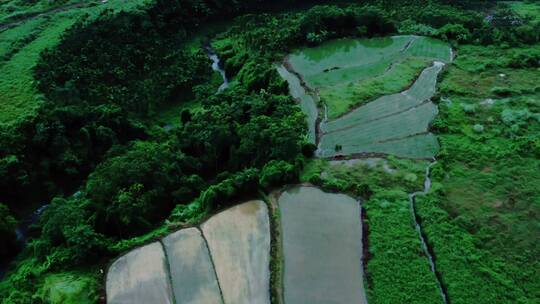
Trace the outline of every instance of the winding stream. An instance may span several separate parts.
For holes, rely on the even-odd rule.
[[[212,70],[219,72],[223,79],[223,83],[221,85],[218,89],[218,92],[221,92],[226,89],[229,85],[229,81],[226,75],[226,71],[222,68],[220,60],[214,49],[209,45],[207,45],[204,47],[206,51],[208,56],[212,61]]]
[[[424,187],[423,191],[416,192],[409,194],[409,200],[411,212],[415,227],[421,241],[422,247],[424,253],[428,259],[432,273],[435,275],[440,294],[442,299],[445,304],[449,303],[447,294],[437,270],[432,248],[430,248],[427,239],[417,215],[416,208],[416,197],[419,195],[427,195],[431,188],[431,184],[430,171],[433,166],[437,163],[436,160],[433,160],[426,169],[425,174]]]

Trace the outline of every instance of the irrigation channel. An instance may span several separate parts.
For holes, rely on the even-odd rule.
[[[409,194],[409,199],[411,212],[415,225],[415,227],[421,241],[424,253],[428,258],[431,270],[437,278],[437,282],[440,293],[443,300],[445,304],[449,303],[448,296],[445,288],[442,282],[440,275],[437,271],[435,260],[432,248],[428,245],[427,238],[422,228],[421,223],[417,215],[416,208],[416,197],[419,195],[424,195],[428,194],[431,188],[431,182],[430,173],[431,167],[436,164],[436,160],[433,160],[426,169],[425,174],[424,187],[423,191]]]

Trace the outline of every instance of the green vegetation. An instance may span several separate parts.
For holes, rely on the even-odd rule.
[[[540,3],[533,1],[503,1],[502,3],[509,6],[512,10],[520,16],[529,19],[533,20],[537,22],[540,21]]]
[[[43,281],[43,285],[40,289],[39,301],[40,300],[46,303],[57,304],[89,304],[96,303],[99,298],[97,291],[99,283],[96,277],[91,277],[83,273],[64,273],[60,274],[51,274],[46,276]]]
[[[419,238],[412,221],[408,198],[408,194],[422,189],[424,173],[426,162],[419,162],[389,158],[389,160],[382,159],[338,161],[331,162],[319,160],[308,163],[301,179],[314,183],[330,191],[348,193],[356,197],[362,197],[362,206],[365,211],[365,223],[368,228],[364,235],[367,239],[367,249],[364,258],[367,262],[365,266],[369,303],[440,303],[441,299],[436,283],[435,277],[430,270],[427,258],[423,253]]]
[[[31,1],[17,0],[7,0],[2,2],[2,6],[0,8],[0,26],[4,26],[19,22],[32,17],[35,17],[40,14],[53,12],[56,10],[83,6],[96,5],[99,1],[87,1],[89,2],[78,0],[35,0]]]
[[[13,255],[16,250],[16,239],[15,230],[17,226],[17,221],[10,212],[7,206],[0,203],[0,220],[1,218],[0,227],[0,258],[7,259]]]
[[[540,91],[540,76],[537,69],[539,67],[540,51],[539,46],[532,46],[516,48],[500,48],[493,46],[484,47],[467,45],[459,49],[459,59],[455,63],[451,73],[445,76],[446,81],[440,84],[440,94],[445,95],[458,95],[477,98],[498,98],[516,95],[529,95]]]
[[[397,63],[390,68],[387,72],[379,76],[365,79],[361,81],[334,86],[331,90],[321,90],[320,95],[322,100],[330,104],[328,111],[328,117],[332,119],[350,111],[359,106],[365,104],[379,96],[388,95],[402,91],[413,83],[422,70],[431,63],[426,60],[411,58],[405,58],[402,63]]]
[[[514,49],[492,47],[484,48],[466,46],[459,49],[460,55],[444,77],[441,86],[441,95],[452,102],[440,102],[441,112],[434,124],[438,131],[441,142],[440,164],[434,169],[435,191],[428,197],[418,203],[418,210],[436,254],[439,267],[453,303],[466,303],[472,298],[478,298],[477,303],[509,302],[522,303],[534,303],[540,294],[538,273],[533,269],[538,269],[537,257],[540,251],[537,240],[540,213],[537,187],[540,177],[538,170],[539,98],[536,88],[537,67],[517,59],[522,54],[534,54],[538,47]],[[460,80],[460,75],[478,67],[482,70],[477,75],[475,86],[464,85]],[[513,89],[504,98],[492,91],[498,87]],[[448,88],[460,88],[459,92]],[[508,76],[500,77],[501,72]]]
[[[47,273],[59,273],[82,267],[84,272],[93,273],[122,250],[161,233],[164,220],[170,216],[171,226],[196,221],[240,196],[250,194],[259,187],[259,170],[263,171],[262,182],[271,184],[283,180],[273,172],[271,160],[281,160],[275,166],[292,168],[292,177],[301,163],[304,131],[303,116],[293,100],[284,94],[286,85],[269,64],[267,74],[251,73],[255,82],[276,84],[265,91],[251,89],[241,81],[220,95],[214,95],[210,62],[201,48],[182,44],[196,29],[196,24],[212,18],[218,11],[214,5],[196,15],[182,3],[172,7],[168,1],[159,1],[148,10],[117,14],[107,13],[79,22],[64,35],[58,46],[43,53],[33,75],[45,101],[34,120],[26,122],[17,129],[5,128],[1,134],[1,178],[2,198],[10,208],[20,201],[34,201],[57,195],[38,223],[39,234],[29,243],[12,270],[0,285],[0,297],[7,303],[29,303],[41,287],[33,283],[41,280]],[[181,126],[168,132],[155,125],[156,112],[160,107],[185,102],[200,104],[200,110],[181,114]],[[245,6],[230,6],[226,13],[232,15],[251,4],[246,2]],[[65,193],[75,192],[78,187],[81,193],[68,197]],[[246,73],[256,66],[245,67]],[[137,237],[154,229],[153,233]]]
[[[323,149],[331,156],[367,152],[392,154],[407,158],[438,158],[432,172],[434,187],[427,197],[419,197],[416,207],[428,244],[436,257],[437,270],[451,303],[536,303],[540,297],[538,262],[540,155],[540,24],[535,2],[504,3],[451,1],[389,0],[312,6],[312,1],[279,2],[282,11],[264,12],[267,1],[150,0],[97,2],[0,0],[0,255],[4,261],[17,254],[0,284],[1,304],[99,302],[106,265],[125,250],[153,241],[180,227],[196,224],[217,210],[301,178],[325,189],[363,198],[367,228],[366,285],[370,303],[438,303],[442,299],[412,220],[407,195],[422,188],[426,161],[388,158],[382,161],[356,159],[340,163],[313,159],[316,125],[305,126],[305,120],[319,121],[314,106],[304,114],[275,67],[290,53],[289,63],[321,96],[334,120],[321,124]],[[216,94],[220,82],[202,45],[208,43],[216,50],[231,81],[228,89]],[[50,203],[39,220],[28,229],[25,249],[16,240],[15,227],[43,203]],[[428,68],[433,60],[450,61],[449,44],[455,49],[456,60],[438,76],[438,65]],[[438,108],[425,101],[433,95]],[[359,105],[361,110],[342,115]]]
[[[96,18],[104,12],[114,12],[134,10],[144,5],[149,0],[126,1],[112,0],[106,3],[95,6],[73,6],[68,9],[56,11],[52,14],[48,14],[31,19],[3,32],[0,32],[0,39],[2,39],[4,47],[0,52],[4,60],[0,62],[0,101],[0,123],[9,125],[21,123],[29,116],[33,116],[43,103],[43,98],[36,88],[33,75],[33,70],[37,63],[43,50],[53,47],[60,41],[62,34],[79,20],[91,20]]]

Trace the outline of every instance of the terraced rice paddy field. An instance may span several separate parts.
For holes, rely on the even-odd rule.
[[[277,68],[277,69],[282,78],[288,82],[289,88],[290,93],[292,97],[299,101],[302,110],[306,116],[306,122],[308,126],[308,137],[309,141],[315,144],[316,142],[316,135],[317,133],[316,126],[319,113],[317,108],[317,104],[316,95],[306,91],[306,89],[299,78],[288,70],[282,65]]]
[[[130,303],[134,304],[163,303],[241,303],[270,303],[269,284],[270,232],[268,210],[263,201],[251,201],[233,207],[214,216],[197,228],[186,228],[170,235],[157,242],[136,249],[119,258],[109,267],[106,285],[108,303]]]
[[[106,10],[110,10],[114,13],[121,11],[131,11],[148,4],[153,0],[137,0],[131,1],[111,0],[105,3],[97,2],[74,2],[70,4],[82,3],[80,6],[67,4],[61,7],[53,7],[50,11],[45,7],[35,12],[28,12],[28,17],[23,15],[16,19],[12,15],[6,14],[0,23],[0,123],[7,125],[22,121],[29,116],[33,116],[44,100],[37,90],[32,73],[42,51],[59,43],[62,34],[78,21],[86,17],[91,19],[96,17]]]
[[[318,130],[319,157],[331,157],[341,155],[368,154],[390,154],[402,157],[428,159],[434,157],[438,150],[438,144],[436,138],[428,132],[428,126],[437,113],[437,107],[429,100],[435,94],[436,80],[444,65],[452,60],[452,52],[449,46],[439,41],[429,38],[413,36],[395,36],[397,37],[359,40],[346,39],[329,42],[318,47],[297,51],[285,58],[287,70],[281,66],[278,71],[289,83],[292,96],[300,100],[307,117],[310,130]],[[319,99],[323,103],[324,113],[319,127],[313,111]]]
[[[299,50],[288,56],[283,66],[277,70],[289,84],[291,95],[300,102],[318,146],[317,156],[321,159],[312,162],[305,170],[302,181],[315,183],[325,189],[371,198],[360,204],[347,195],[324,193],[317,188],[299,187],[285,191],[279,199],[283,248],[284,299],[286,303],[329,303],[338,298],[335,303],[364,303],[367,296],[376,303],[444,302],[447,297],[438,280],[431,256],[426,247],[421,225],[417,222],[411,194],[430,189],[428,163],[419,159],[433,159],[439,150],[438,139],[428,131],[430,123],[438,115],[438,108],[430,99],[435,95],[438,75],[453,58],[451,47],[439,41],[417,36],[395,36],[397,37],[359,40],[348,39],[332,41],[315,48]],[[368,215],[364,221],[369,227],[369,233],[363,235],[360,205]],[[350,160],[329,161],[324,159],[342,156]],[[366,251],[360,252],[365,244],[369,245]],[[337,287],[334,282],[348,282]],[[391,286],[399,286],[400,290],[395,290]]]
[[[362,246],[362,235],[360,202],[343,194],[326,193],[314,187],[294,187],[284,192],[279,199],[283,235],[284,283],[284,301],[291,304],[310,303],[367,303],[365,292],[363,286]]]

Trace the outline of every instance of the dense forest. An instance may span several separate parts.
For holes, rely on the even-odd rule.
[[[305,117],[276,68],[276,63],[297,47],[316,46],[330,40],[344,37],[367,38],[409,34],[433,37],[449,43],[456,51],[456,64],[443,72],[435,101],[441,110],[430,129],[438,135],[442,147],[432,176],[437,185],[419,210],[439,259],[451,303],[535,303],[540,297],[538,277],[538,243],[539,193],[537,188],[540,150],[539,98],[540,36],[540,16],[523,15],[510,4],[491,1],[279,1],[271,5],[261,0],[154,0],[137,9],[121,11],[103,10],[97,17],[83,16],[60,35],[59,43],[43,50],[31,72],[36,90],[43,101],[31,116],[0,126],[0,259],[11,262],[0,284],[0,303],[58,303],[47,298],[55,278],[73,274],[91,304],[103,301],[103,269],[119,254],[173,230],[198,221],[239,201],[293,183],[310,182],[329,191],[350,193],[371,203],[366,206],[371,221],[391,222],[384,210],[377,209],[375,202],[390,200],[419,185],[412,181],[365,171],[363,176],[338,172],[325,179],[311,172],[322,163],[313,159],[317,146],[308,141]],[[218,92],[222,80],[212,69],[206,46],[215,50],[231,83],[228,89]],[[466,202],[481,198],[486,190],[508,213],[469,207]],[[369,299],[377,303],[403,303],[404,297],[370,285]],[[510,74],[508,83],[488,88],[483,74]],[[45,205],[38,219],[28,226],[24,243],[16,232],[34,211]],[[474,99],[507,98],[506,102],[488,110],[472,104]],[[421,173],[416,164],[390,157],[397,167]],[[467,289],[467,280],[485,288],[483,301]],[[27,15],[5,17],[0,26],[34,16],[30,10]],[[448,247],[465,241],[468,252],[454,252]],[[49,11],[76,1],[51,1]],[[458,191],[469,183],[475,185],[474,195]],[[374,264],[370,280],[376,279],[383,264]],[[478,275],[505,277],[486,284]],[[462,102],[462,106],[444,103],[443,95]],[[432,303],[427,293],[418,295],[419,303]],[[1,65],[7,65],[11,55],[4,55]],[[3,1],[14,6],[25,1]],[[448,175],[455,176],[450,183],[444,180]]]

